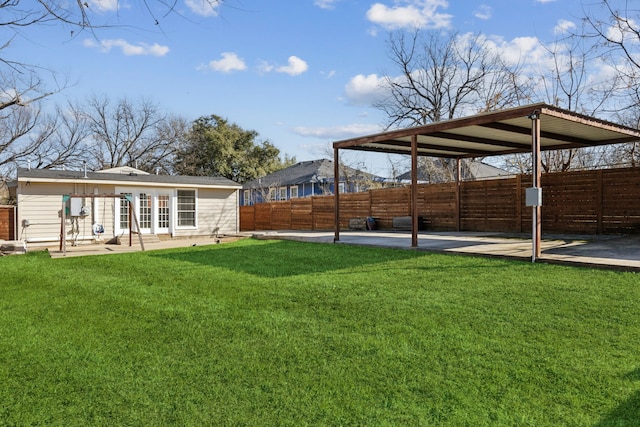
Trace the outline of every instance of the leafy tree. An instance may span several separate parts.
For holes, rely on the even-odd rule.
[[[280,169],[285,165],[279,158],[280,150],[267,140],[257,143],[258,133],[253,130],[245,130],[236,124],[216,115],[201,117],[194,121],[183,145],[176,154],[174,169],[178,174],[201,176],[220,176],[228,178],[239,183],[243,183],[266,175]],[[295,163],[295,158],[285,157],[285,161]]]

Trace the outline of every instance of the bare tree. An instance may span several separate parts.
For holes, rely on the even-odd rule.
[[[624,76],[637,79],[640,71],[640,58],[637,54],[637,47],[640,42],[640,7],[637,7],[637,2],[631,2],[627,0],[599,0],[599,11],[589,10],[585,12],[586,30],[578,35],[583,38],[594,39],[594,43],[605,50],[602,51],[612,60],[612,64],[616,65],[619,72]],[[635,4],[636,8],[630,6]]]
[[[98,169],[131,165],[152,173],[159,167],[167,174],[172,171],[173,157],[188,128],[186,121],[179,117],[168,117],[160,111],[158,106],[147,99],[143,99],[133,102],[125,98],[120,99],[114,103],[108,97],[92,96],[83,110],[76,113],[83,114],[88,123],[94,144],[91,150],[92,157],[91,166]]]
[[[48,115],[42,113],[37,104],[32,104],[27,106],[17,107],[8,107],[3,110],[2,119],[3,124],[0,128],[0,177],[6,179],[11,176],[17,167],[30,165],[39,168],[47,168],[80,165],[85,158],[85,151],[84,147],[88,134],[85,122],[76,119],[70,111],[57,107],[53,113]]]
[[[538,75],[533,78],[539,83],[533,87],[533,97],[562,108],[588,115],[604,114],[614,101],[620,84],[620,79],[616,74],[605,79],[596,79],[593,73],[593,64],[598,62],[599,53],[596,46],[586,43],[584,38],[569,36],[542,46],[547,54],[546,58],[534,72]],[[545,151],[541,155],[542,168],[546,172],[557,172],[603,166],[607,156],[605,147],[589,147],[574,149]],[[515,154],[503,157],[505,169],[518,173],[530,173],[530,154]]]
[[[388,42],[388,56],[399,71],[399,75],[385,74],[384,87],[388,97],[374,105],[387,115],[387,128],[406,126],[417,126],[456,118],[465,115],[491,111],[518,105],[530,97],[529,83],[518,77],[518,66],[511,67],[503,61],[499,53],[482,34],[467,34],[432,32],[425,33],[417,30],[411,34],[401,32],[390,35]],[[451,180],[456,167],[451,159],[428,159],[419,160],[419,167],[425,175],[436,176],[438,180]]]
[[[385,113],[388,119],[387,127],[412,126],[426,124],[454,118],[464,115],[518,105],[523,94],[517,83],[516,73],[503,62],[499,55],[480,34],[460,36],[457,32],[452,32],[443,37],[439,32],[424,33],[418,30],[409,36],[403,32],[391,34],[388,41],[389,57],[392,62],[400,71],[400,76],[384,75],[384,87],[388,94],[386,98],[374,106]]]
[[[111,13],[98,12],[93,2],[81,0],[66,2],[58,0],[37,0],[28,2],[17,0],[0,0],[0,66],[0,177],[6,178],[17,162],[31,160],[36,166],[51,167],[76,161],[81,155],[75,150],[84,138],[85,125],[79,116],[72,118],[58,111],[52,116],[41,115],[42,101],[68,87],[70,82],[61,79],[57,73],[32,63],[13,60],[10,55],[11,46],[17,37],[28,36],[28,29],[43,25],[58,25],[69,30],[68,34],[72,37],[83,31],[89,31],[97,38],[96,30],[127,24],[119,21],[122,15],[115,11]],[[159,160],[170,156],[171,144],[164,144],[167,140],[176,139],[181,127],[180,120],[171,119],[154,129],[156,133],[155,140],[146,131],[137,135],[135,128],[125,128],[133,122],[125,118],[127,114],[123,105],[119,123],[126,127],[117,131],[115,139],[101,139],[106,144],[115,143],[105,159],[99,151],[97,159],[112,165],[125,160],[141,162],[145,168],[161,168],[168,172],[168,167]],[[146,22],[154,27],[161,26],[161,20],[174,12],[177,3],[158,0],[144,0],[142,3],[150,19]],[[223,4],[223,0],[203,0],[203,5],[216,8]],[[149,119],[155,120],[156,111],[144,111],[143,115],[150,112]],[[135,140],[135,148],[119,149]],[[92,122],[94,131],[102,127],[96,122]],[[124,134],[128,135],[126,141],[117,138]],[[109,126],[105,120],[102,124],[103,131]],[[133,22],[137,26],[145,26],[145,22]],[[144,130],[152,126],[147,123],[141,125]],[[67,132],[66,138],[61,137],[60,132]],[[136,122],[144,117],[136,116]]]
[[[632,128],[640,128],[640,55],[638,55],[638,46],[640,42],[640,8],[637,3],[626,0],[600,0],[596,7],[585,10],[584,25],[581,32],[574,34],[574,37],[591,41],[604,61],[614,70],[615,78],[618,83],[616,90],[615,102],[606,110],[617,121]],[[605,153],[608,165],[621,165],[636,166],[640,164],[640,146],[637,142],[615,146]]]

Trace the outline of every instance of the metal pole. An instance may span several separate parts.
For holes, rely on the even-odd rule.
[[[334,215],[335,219],[334,228],[334,242],[340,241],[340,228],[339,205],[339,149],[334,147]]]
[[[532,121],[532,186],[535,188],[541,188],[540,184],[541,180],[540,136],[540,112],[536,110],[530,117]],[[541,208],[538,203],[533,207],[532,214],[532,262],[535,263],[536,259],[540,257],[541,253]]]
[[[459,231],[461,230],[461,196],[460,192],[461,188],[461,159],[457,157],[456,162],[456,171],[457,169],[456,178],[456,230]]]
[[[418,247],[418,204],[417,171],[418,167],[417,160],[417,135],[412,135],[411,138],[411,196],[412,236],[412,240],[411,247]]]

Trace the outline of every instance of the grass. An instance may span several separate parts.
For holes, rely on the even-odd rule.
[[[423,253],[415,251],[292,242],[243,240],[232,244],[142,253],[57,259],[38,253],[0,259],[0,425],[281,425],[596,426],[637,426],[640,415],[640,279],[635,274],[502,260]]]

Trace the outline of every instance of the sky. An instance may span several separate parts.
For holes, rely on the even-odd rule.
[[[517,61],[536,61],[541,52],[540,42],[551,42],[564,32],[578,25],[586,7],[581,0],[234,0],[211,4],[203,0],[178,0],[172,13],[155,8],[157,0],[148,0],[149,9],[139,0],[86,0],[87,10],[92,23],[108,25],[93,32],[83,31],[59,23],[22,29],[4,54],[57,72],[69,78],[74,84],[48,101],[61,104],[69,100],[83,100],[93,94],[112,98],[149,99],[166,112],[183,116],[190,120],[215,114],[223,117],[245,129],[258,131],[260,141],[268,140],[286,154],[300,161],[331,157],[330,145],[333,141],[380,132],[385,124],[385,116],[370,105],[379,93],[378,84],[383,75],[397,72],[389,61],[387,47],[389,32],[417,27],[427,30],[469,32],[479,32],[490,38],[503,55]],[[361,167],[388,177],[385,160],[364,158]]]

